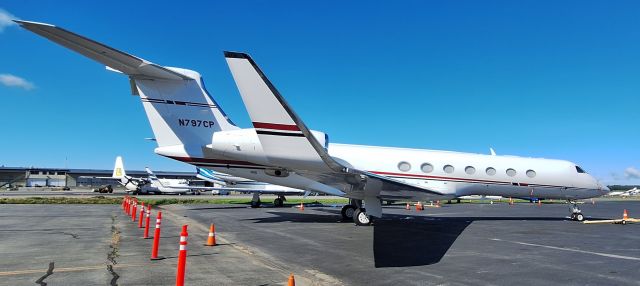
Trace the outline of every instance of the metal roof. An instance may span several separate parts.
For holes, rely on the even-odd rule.
[[[70,175],[85,176],[111,176],[114,170],[96,169],[76,169],[54,168],[23,167],[6,167],[2,166],[4,167],[0,167],[0,172],[14,172],[37,171],[44,171],[65,172]],[[153,171],[158,176],[163,177],[167,176],[180,177],[195,177],[196,173],[194,172],[185,172],[163,171]],[[147,175],[146,171],[142,170],[126,170],[127,175],[130,175],[138,177],[146,177]]]

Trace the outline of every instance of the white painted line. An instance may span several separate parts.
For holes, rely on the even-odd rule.
[[[512,243],[517,244],[531,246],[546,248],[557,250],[559,250],[589,254],[613,258],[629,260],[640,261],[640,258],[635,257],[618,255],[605,253],[587,251],[583,250],[569,248],[559,247],[544,245],[528,243],[523,242],[511,241],[494,238],[490,240],[499,241]]]

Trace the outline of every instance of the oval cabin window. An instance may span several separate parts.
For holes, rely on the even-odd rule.
[[[453,173],[454,171],[454,167],[450,165],[445,165],[443,168],[444,172],[449,173]]]
[[[492,167],[488,167],[486,170],[486,174],[492,176],[496,174],[496,169]]]
[[[527,170],[526,175],[531,178],[534,178],[536,176],[536,172],[533,170]]]
[[[465,173],[469,174],[470,175],[474,174],[476,171],[474,167],[472,166],[467,166],[465,169]]]
[[[407,162],[403,162],[405,161],[398,163],[398,168],[400,171],[407,172],[411,169],[411,165]]]
[[[433,171],[433,167],[432,165],[428,163],[425,163],[421,165],[421,168],[422,172],[427,173],[429,173]]]
[[[516,170],[515,170],[511,168],[510,168],[506,170],[506,174],[509,176],[513,177],[517,174]]]

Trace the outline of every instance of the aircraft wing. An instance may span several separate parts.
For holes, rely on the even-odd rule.
[[[225,52],[226,59],[264,151],[271,165],[287,169],[324,184],[338,186],[347,193],[351,193],[351,197],[361,198],[370,197],[405,199],[416,198],[441,198],[445,195],[432,189],[405,183],[405,182],[363,170],[354,169],[339,162],[332,157],[280,94],[250,56],[244,53],[230,52]]]
[[[85,56],[101,63],[111,69],[128,75],[134,78],[146,79],[185,80],[191,80],[192,78],[140,58],[136,57],[94,41],[56,26],[44,23],[18,20],[13,20],[24,28],[42,36],[61,45],[77,52]]]

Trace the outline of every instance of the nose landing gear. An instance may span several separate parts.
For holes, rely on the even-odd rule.
[[[573,201],[569,200],[570,205],[571,217],[570,215],[571,220],[577,221],[581,222],[584,221],[584,216],[581,212],[580,208],[578,206],[576,201]]]

